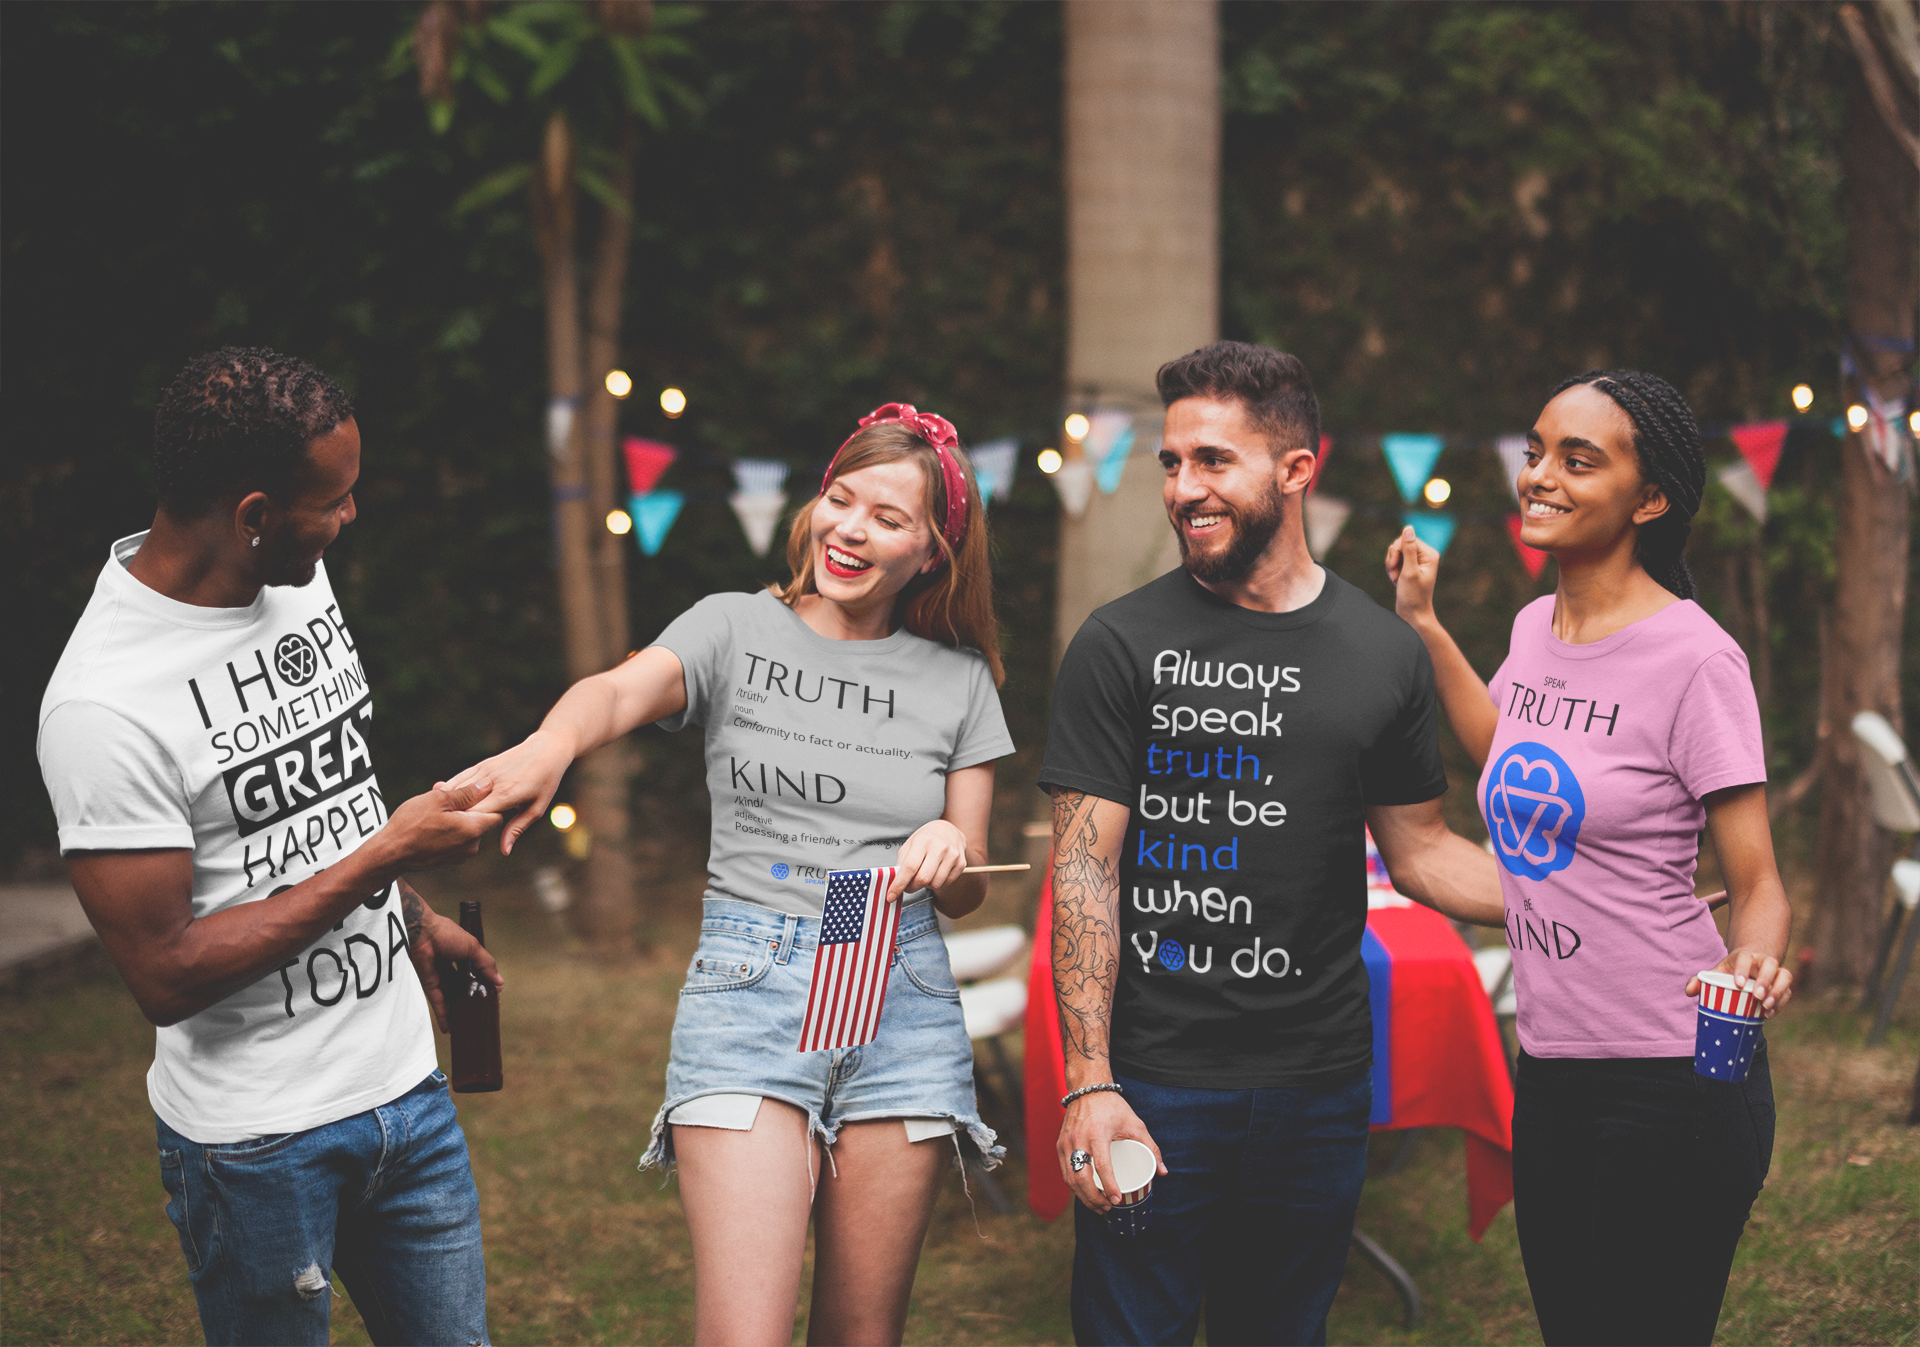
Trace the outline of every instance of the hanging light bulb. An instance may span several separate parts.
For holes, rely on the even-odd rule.
[[[604,381],[607,391],[617,399],[624,399],[630,395],[633,387],[633,381],[627,373],[617,368],[608,372]]]
[[[1085,439],[1090,429],[1089,419],[1084,415],[1079,413],[1075,413],[1068,416],[1064,423],[1064,430],[1068,439],[1077,442]]]
[[[667,387],[660,395],[660,405],[664,413],[670,418],[678,418],[684,411],[688,402],[685,394],[678,387]]]
[[[1423,490],[1423,494],[1428,503],[1435,506],[1443,505],[1451,496],[1451,487],[1449,481],[1435,476],[1427,482]]]
[[[1868,409],[1863,405],[1856,403],[1847,408],[1846,417],[1848,425],[1853,431],[1858,432],[1865,428],[1869,419]]]
[[[1041,450],[1037,456],[1037,464],[1042,472],[1049,475],[1056,473],[1062,465],[1062,457],[1058,451],[1049,447]]]
[[[1909,415],[1909,424],[1910,432],[1920,438],[1920,410],[1917,410]]]
[[[608,531],[616,535],[624,535],[630,532],[633,526],[633,522],[630,515],[624,510],[617,508],[609,512],[605,521]]]
[[[1809,385],[1802,383],[1796,385],[1792,391],[1791,396],[1794,407],[1801,412],[1807,411],[1811,406],[1814,400],[1814,393]]]
[[[549,820],[555,828],[563,832],[572,828],[577,820],[577,813],[573,807],[564,803],[554,805],[549,814]]]

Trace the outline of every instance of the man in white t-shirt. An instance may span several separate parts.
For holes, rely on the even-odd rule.
[[[437,790],[388,809],[372,770],[366,674],[319,559],[354,513],[361,440],[349,398],[318,369],[270,350],[228,348],[194,359],[164,392],[156,417],[154,469],[160,500],[151,530],[117,541],[43,697],[37,750],[73,884],[106,949],[158,1036],[149,1081],[163,1181],[209,1343],[327,1343],[331,1276],[337,1272],[378,1343],[476,1343],[488,1340],[478,1203],[465,1143],[434,1053],[427,1001],[441,1012],[434,960],[467,960],[497,989],[502,983],[490,957],[461,927],[431,911],[400,875],[472,855],[498,816],[470,810],[487,789]]]

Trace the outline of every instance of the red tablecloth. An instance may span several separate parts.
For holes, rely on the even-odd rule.
[[[1380,908],[1369,913],[1368,929],[1392,957],[1389,1120],[1374,1130],[1452,1126],[1465,1130],[1470,1233],[1476,1241],[1512,1195],[1511,1144],[1512,1091],[1504,1051],[1492,1009],[1467,946],[1444,918],[1422,906]],[[1064,1069],[1050,961],[1051,877],[1042,887],[1030,974],[1025,1043],[1026,1108],[1030,1208],[1045,1221],[1059,1216],[1071,1199],[1054,1155],[1063,1115]]]

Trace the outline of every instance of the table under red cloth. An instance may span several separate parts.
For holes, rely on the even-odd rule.
[[[1376,1073],[1375,1131],[1457,1126],[1465,1132],[1470,1235],[1477,1240],[1512,1195],[1511,1142],[1512,1090],[1505,1053],[1491,1005],[1467,946],[1447,920],[1424,906],[1380,907],[1369,912],[1368,932],[1391,961],[1386,1040],[1386,1090]],[[1050,875],[1041,892],[1030,976],[1025,1038],[1026,1122],[1029,1157],[1029,1206],[1049,1222],[1063,1212],[1072,1197],[1057,1169],[1056,1143],[1063,1116],[1064,1066],[1050,960],[1051,895]]]

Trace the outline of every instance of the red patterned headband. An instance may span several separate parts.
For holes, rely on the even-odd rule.
[[[968,504],[965,476],[953,452],[958,446],[957,432],[950,422],[936,414],[919,412],[910,404],[889,402],[860,419],[859,428],[837,450],[823,478],[821,489],[823,495],[832,480],[839,455],[860,431],[878,423],[900,422],[930,444],[936,452],[944,480],[946,496],[946,517],[942,533],[950,548],[957,548],[965,533]]]

